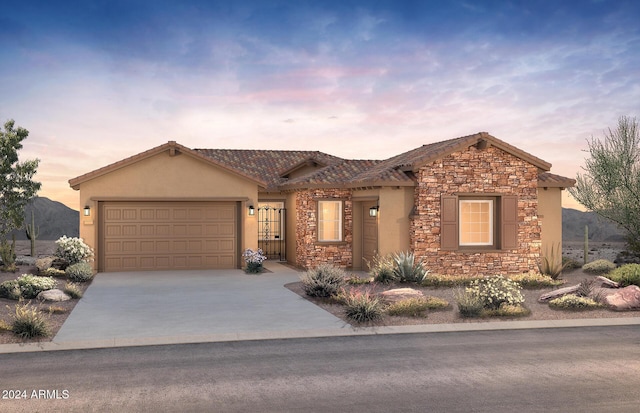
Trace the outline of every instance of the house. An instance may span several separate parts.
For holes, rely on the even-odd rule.
[[[352,269],[364,269],[375,255],[412,250],[434,273],[463,275],[521,273],[536,269],[540,256],[562,241],[561,190],[575,184],[574,180],[549,173],[550,164],[484,132],[426,145],[384,160],[350,160],[315,151],[189,149],[173,141],[69,180],[70,186],[78,191],[84,211],[80,219],[80,236],[96,251],[95,269],[101,272],[151,270],[240,268],[243,264],[241,254],[247,248],[262,248],[269,256],[301,268],[310,268],[326,262]]]

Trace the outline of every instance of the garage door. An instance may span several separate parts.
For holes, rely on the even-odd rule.
[[[105,202],[100,204],[101,225],[100,230],[101,237],[99,262],[101,271],[112,272],[138,270],[213,269],[236,268],[238,231],[237,226],[237,206],[235,202]]]

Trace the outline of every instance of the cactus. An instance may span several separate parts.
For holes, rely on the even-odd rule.
[[[589,243],[588,238],[588,227],[589,226],[585,225],[584,240],[584,264],[586,265],[588,262],[588,254],[589,250],[588,243]]]
[[[32,211],[31,223],[26,225],[26,233],[27,237],[30,241],[31,245],[31,256],[35,258],[36,246],[36,240],[39,235],[39,227],[36,227],[34,217],[34,212]]]
[[[15,262],[16,257],[15,254],[15,233],[12,236],[12,241],[11,245],[5,238],[0,241],[0,258],[3,264],[0,268],[2,271],[9,272],[15,272],[17,269]]]

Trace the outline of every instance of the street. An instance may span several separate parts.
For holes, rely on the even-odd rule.
[[[637,412],[640,407],[640,331],[637,326],[495,331],[259,341],[11,354],[0,355],[2,397],[0,407],[2,412],[69,411],[106,411],[313,412],[542,412]]]

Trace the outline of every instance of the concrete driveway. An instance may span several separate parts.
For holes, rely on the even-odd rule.
[[[107,273],[98,273],[92,283],[53,340],[57,343],[119,339],[161,338],[166,337],[181,338],[219,334],[274,332],[319,329],[333,329],[346,327],[344,322],[285,288],[285,284],[299,280],[299,273],[278,263],[267,262],[267,267],[273,272],[250,276],[239,270],[178,271]]]

